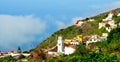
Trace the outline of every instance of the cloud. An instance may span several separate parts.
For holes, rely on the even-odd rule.
[[[0,15],[0,48],[9,49],[13,49],[24,44],[26,44],[25,47],[26,46],[27,46],[31,47],[30,46],[29,44],[33,44],[31,43],[34,41],[35,43],[37,35],[43,34],[41,33],[45,30],[46,26],[46,23],[40,19],[36,17],[32,16],[34,15],[20,16],[4,15]],[[27,43],[28,43],[28,45],[27,44]]]

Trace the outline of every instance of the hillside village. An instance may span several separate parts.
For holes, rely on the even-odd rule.
[[[63,39],[62,36],[58,36],[58,38],[56,46],[54,46],[51,48],[47,49],[45,54],[46,54],[47,57],[55,57],[59,56],[60,53],[67,55],[69,55],[73,53],[74,53],[75,49],[76,51],[77,45],[82,44],[86,45],[86,48],[91,49],[92,49],[97,46],[93,45],[88,45],[91,43],[96,42],[100,42],[106,40],[107,40],[108,33],[109,32],[113,29],[117,27],[119,25],[120,27],[120,22],[119,24],[115,24],[114,20],[112,19],[114,14],[115,13],[109,12],[108,16],[104,19],[103,18],[102,22],[99,22],[98,27],[99,25],[98,29],[100,29],[104,27],[106,30],[107,31],[108,31],[107,33],[103,33],[101,34],[102,36],[96,34],[94,35],[88,36],[84,36],[80,34],[70,39]],[[83,25],[83,24],[89,22],[93,22],[97,20],[93,19],[89,19],[88,21],[76,20],[76,21],[75,25],[79,27]],[[120,17],[120,13],[116,16],[119,17]],[[85,41],[84,41],[87,37],[89,39]],[[98,47],[97,47],[98,49],[100,48]]]
[[[69,30],[67,31],[67,28],[66,31],[64,32],[64,29],[61,29],[60,31],[58,31],[59,35],[57,36],[56,35],[52,35],[53,37],[47,39],[50,39],[51,41],[47,41],[47,40],[45,40],[46,42],[43,41],[43,43],[41,43],[41,45],[38,45],[35,50],[28,53],[20,53],[15,51],[10,51],[10,52],[0,52],[0,58],[3,58],[7,56],[12,56],[13,58],[17,59],[18,57],[20,57],[21,55],[24,55],[25,57],[27,57],[31,59],[31,58],[36,58],[40,55],[44,58],[45,57],[45,58],[51,58],[52,57],[52,58],[58,58],[59,56],[61,56],[61,55],[67,55],[68,56],[74,53],[74,52],[77,51],[78,45],[80,45],[80,44],[84,45],[86,48],[90,50],[94,50],[95,52],[99,52],[102,49],[98,46],[94,44],[91,44],[91,43],[96,43],[96,42],[104,42],[105,40],[107,40],[107,37],[108,37],[108,33],[110,33],[112,29],[117,28],[117,26],[120,26],[120,22],[119,23],[116,23],[116,20],[115,19],[113,19],[114,16],[116,16],[116,17],[120,17],[120,13],[114,14],[114,12],[110,11],[107,15],[106,17],[103,18],[103,19],[100,21],[99,22],[97,21],[97,23],[93,23],[93,22],[96,22],[96,19],[93,18],[88,18],[88,19],[86,19],[86,21],[83,20],[80,20],[78,19],[78,20],[77,19],[73,26],[69,27]],[[91,27],[93,27],[94,26],[97,30],[96,31],[98,30],[98,34],[95,34],[93,31],[92,34],[91,33],[86,33],[89,30],[91,29],[92,30],[94,31],[94,28],[91,29]],[[81,29],[83,29],[85,31],[85,33],[81,33],[82,32]],[[72,31],[72,30],[76,29],[77,30],[77,34],[76,31]],[[23,61],[29,61],[27,59],[24,59]],[[90,24],[93,23],[94,25],[93,26],[89,25]],[[73,35],[69,34],[68,32],[71,31],[70,33],[72,33]],[[73,28],[73,27],[76,27],[74,29],[71,29],[71,27]],[[91,26],[90,29],[88,29],[89,26]],[[45,47],[49,47],[49,48],[45,48]],[[57,32],[53,33],[56,34]],[[86,27],[85,25],[87,25]],[[85,30],[84,28],[86,28]],[[62,32],[62,34],[60,32]],[[65,35],[64,33],[66,33]],[[53,45],[51,46],[51,44]],[[43,46],[45,46],[44,48]],[[97,24],[97,27],[96,24]],[[64,34],[64,37],[63,34]],[[37,51],[37,54],[36,51]],[[102,30],[104,30],[102,31]],[[99,31],[101,31],[99,32]],[[88,35],[88,34],[90,34]],[[67,36],[69,36],[67,37]],[[56,38],[56,37],[58,37]],[[53,40],[53,39],[55,39]],[[41,47],[39,48],[39,47]],[[40,51],[38,52],[38,51]],[[88,25],[87,24],[88,24]],[[87,31],[86,31],[87,30]],[[80,32],[79,32],[80,31]],[[63,32],[64,32],[64,33]],[[66,32],[67,32],[67,33]],[[79,33],[78,32],[79,32]],[[94,34],[93,33],[94,33]],[[51,39],[52,39],[52,40]],[[43,45],[42,44],[43,44]],[[42,45],[42,46],[41,45]]]

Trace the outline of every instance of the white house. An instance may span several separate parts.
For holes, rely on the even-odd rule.
[[[28,53],[23,53],[21,54],[27,57],[31,55]]]
[[[119,12],[117,16],[120,16],[120,14]]]
[[[100,41],[100,36],[96,35],[92,35],[86,43],[87,46],[90,42],[91,43]]]
[[[108,33],[102,33],[103,38],[104,37],[107,37],[108,35]]]
[[[112,18],[114,14],[111,12],[107,15],[109,16],[104,19],[106,20],[112,20]]]
[[[89,19],[88,21],[93,22],[91,21],[95,21],[95,19]]]
[[[64,54],[68,55],[74,53],[76,49],[76,46],[74,45],[70,45],[72,46],[66,46],[64,50]]]
[[[107,39],[107,35],[109,34],[105,33],[104,32],[104,36],[94,35],[91,36],[87,42],[86,40],[86,45],[88,45],[90,43],[96,42],[103,41]]]
[[[77,20],[75,24],[77,25],[75,26],[82,26],[82,25],[84,22],[80,20]]]
[[[70,42],[71,45],[79,45],[81,43],[79,42]]]
[[[111,27],[112,28],[116,28],[117,26],[114,21],[114,20],[110,21],[108,23]]]
[[[99,24],[99,28],[100,30],[103,26],[104,28],[106,24],[102,22],[100,23]]]
[[[112,29],[108,27],[107,28],[106,26],[106,29],[109,33]]]
[[[49,51],[48,54],[57,54],[57,52]]]

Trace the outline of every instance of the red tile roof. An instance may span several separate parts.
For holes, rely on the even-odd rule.
[[[78,23],[82,20],[77,20],[75,24],[80,24]]]
[[[97,46],[95,44],[91,44],[87,47],[90,49],[93,49]]]

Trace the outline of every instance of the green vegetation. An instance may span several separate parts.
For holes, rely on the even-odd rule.
[[[49,58],[48,57],[47,62],[52,62],[50,61],[55,62],[116,62],[120,61],[117,57],[116,55],[112,54],[104,54],[100,52],[90,51],[86,49],[87,50],[80,50],[80,52],[75,52],[74,54],[67,56],[63,56],[57,59],[53,58]],[[77,50],[85,48],[84,46],[82,47],[77,49]],[[80,46],[81,46],[81,45],[80,44]],[[81,51],[82,51],[82,52],[81,53]]]
[[[62,55],[64,56],[57,58],[59,59],[49,58],[48,57],[47,62],[52,62],[50,61],[55,62],[119,62],[120,60],[120,46],[119,48],[120,42],[120,27],[119,27],[115,29],[114,29],[109,33],[108,40],[106,41],[94,43],[95,44],[100,47],[102,51],[98,52],[86,49],[86,47],[84,45],[80,44],[74,53],[68,56]],[[107,53],[103,50],[105,50],[109,53]]]
[[[8,57],[0,58],[0,62],[23,62],[20,60],[16,60],[11,57],[13,56],[6,56]]]
[[[120,45],[119,47],[120,43],[120,27],[116,27],[118,28],[112,30],[109,34],[106,41],[105,41],[94,43],[95,44],[98,46],[100,46],[102,48],[102,52],[105,53],[109,53],[107,54],[112,53],[120,52],[118,51],[120,51]],[[117,54],[118,54],[118,53],[117,53]],[[120,53],[119,53],[119,54],[120,54]]]
[[[78,46],[76,50],[73,54],[69,55],[65,55],[63,54],[56,58],[50,57],[52,58],[46,58],[43,60],[41,61],[50,62],[119,62],[120,60],[120,46],[119,48],[120,42],[120,37],[119,39],[120,35],[120,27],[118,27],[114,29],[109,33],[108,38],[106,41],[96,42],[98,43],[91,43],[94,44],[99,47],[99,52],[98,52],[95,50],[90,50],[86,48],[86,46],[81,44],[79,45]],[[33,60],[33,62],[37,62],[37,60]]]
[[[115,23],[119,23],[120,21],[120,17],[114,16],[113,19],[115,22]]]

